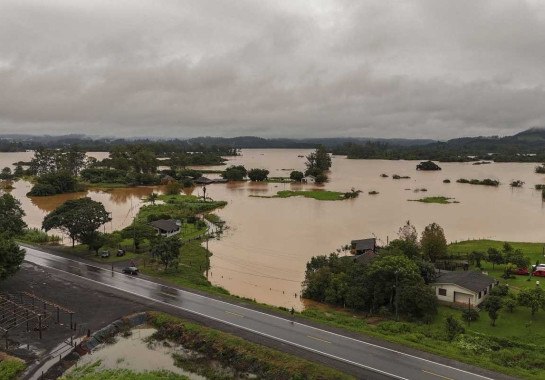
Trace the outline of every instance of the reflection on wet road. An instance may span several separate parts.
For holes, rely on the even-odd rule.
[[[101,268],[50,254],[31,248],[26,248],[26,261],[45,267],[51,268],[67,273],[159,303],[173,306],[183,311],[199,315],[256,334],[307,350],[369,371],[369,378],[426,379],[448,378],[453,379],[486,379],[486,377],[386,348],[296,322],[290,320],[190,292],[166,286],[133,276]]]

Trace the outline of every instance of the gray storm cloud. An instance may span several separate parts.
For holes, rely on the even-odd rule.
[[[465,135],[510,134],[531,126],[545,126],[545,69],[545,5],[542,1],[490,0],[475,1],[463,0],[367,1],[319,0],[246,1],[174,0],[81,1],[77,0],[0,0],[0,133],[65,133],[80,132],[96,135],[172,136],[176,137],[254,135],[269,137],[344,136],[449,138]]]

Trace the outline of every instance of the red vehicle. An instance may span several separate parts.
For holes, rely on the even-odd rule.
[[[528,275],[529,273],[529,272],[528,268],[519,268],[515,270],[514,271],[513,273],[517,275]]]
[[[541,269],[543,270],[537,270],[533,272],[533,276],[540,277],[545,277],[545,269]]]

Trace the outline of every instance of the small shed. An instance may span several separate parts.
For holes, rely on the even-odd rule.
[[[355,255],[360,255],[370,251],[370,252],[375,253],[377,252],[376,239],[374,238],[365,238],[367,239],[352,240],[351,243],[351,253]]]
[[[157,232],[159,235],[168,237],[176,234],[180,232],[181,226],[180,221],[172,219],[162,219],[151,222],[150,224]]]
[[[438,277],[431,285],[434,289],[437,297],[439,301],[455,304],[477,306],[482,303],[495,285],[499,282],[492,277],[476,271],[453,271],[451,272],[442,272]]]

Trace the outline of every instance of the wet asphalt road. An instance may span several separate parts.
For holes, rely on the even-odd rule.
[[[135,276],[127,275],[43,252],[26,246],[26,261],[45,267],[54,269],[77,276],[100,285],[120,290],[145,299],[160,303],[255,334],[287,344],[363,369],[369,374],[369,378],[414,379],[434,380],[447,379],[481,380],[494,378],[485,376],[373,344],[297,322],[212,298],[152,282]]]

